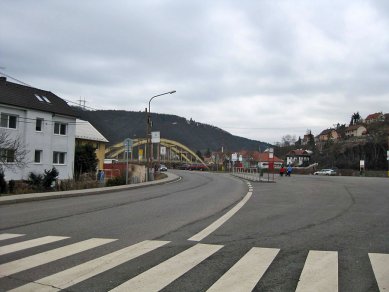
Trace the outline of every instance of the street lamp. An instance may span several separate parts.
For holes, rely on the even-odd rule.
[[[153,160],[152,153],[151,132],[152,125],[151,116],[151,101],[155,98],[163,95],[172,94],[176,92],[174,89],[173,91],[171,91],[156,95],[150,98],[149,103],[147,118],[147,134],[146,139],[147,137],[147,143],[149,150],[148,156],[147,171],[147,179],[149,182],[150,178],[150,170],[152,166],[152,158]]]

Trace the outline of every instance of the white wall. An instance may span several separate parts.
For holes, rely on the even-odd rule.
[[[18,116],[17,129],[12,129],[0,128],[6,130],[14,139],[19,136],[21,140],[29,151],[26,158],[27,166],[21,169],[16,168],[14,171],[8,170],[5,171],[6,180],[14,180],[27,179],[30,172],[43,173],[45,169],[48,170],[55,166],[59,173],[59,179],[73,178],[75,139],[75,118],[54,115],[47,112],[32,110],[28,110],[0,105],[0,112],[12,114]],[[67,123],[67,135],[54,135],[54,121]],[[53,165],[53,151],[66,152],[65,164],[63,165]],[[42,132],[37,132],[35,128],[36,124],[35,122],[36,118],[40,118],[44,119]],[[42,154],[41,163],[34,163],[35,150],[42,150]]]

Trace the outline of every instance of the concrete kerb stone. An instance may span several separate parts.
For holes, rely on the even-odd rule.
[[[76,197],[81,196],[94,195],[103,194],[128,190],[141,188],[151,186],[155,186],[177,181],[182,178],[172,173],[165,173],[169,176],[163,179],[154,181],[135,184],[109,187],[105,187],[89,189],[77,190],[63,191],[40,193],[35,193],[16,195],[12,195],[0,197],[0,205],[19,203],[25,202],[46,200],[60,198]]]

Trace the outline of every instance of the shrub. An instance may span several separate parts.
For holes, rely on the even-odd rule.
[[[54,166],[51,170],[46,170],[45,169],[43,178],[42,183],[43,188],[47,190],[52,189],[52,186],[53,184],[56,180],[59,174],[59,173]]]
[[[7,191],[7,184],[6,184],[4,172],[1,171],[0,174],[0,193],[6,193]]]
[[[106,186],[113,186],[124,185],[126,184],[126,180],[125,177],[121,176],[122,177],[117,177],[110,179],[108,179],[107,183],[106,181]]]

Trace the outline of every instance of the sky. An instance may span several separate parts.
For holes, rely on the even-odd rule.
[[[279,141],[286,135],[303,136],[309,128],[316,135],[337,123],[348,124],[353,113],[358,111],[363,118],[374,112],[389,113],[389,1],[327,0],[306,1],[268,0],[213,1],[193,0],[92,1],[48,0],[1,0],[0,5],[0,72],[38,88],[51,91],[62,98],[75,102],[80,99],[86,99],[86,106],[96,109],[110,109],[136,111],[144,111],[151,97],[174,89],[177,93],[156,97],[151,103],[151,112],[176,115],[219,127],[235,135],[271,143]]]

